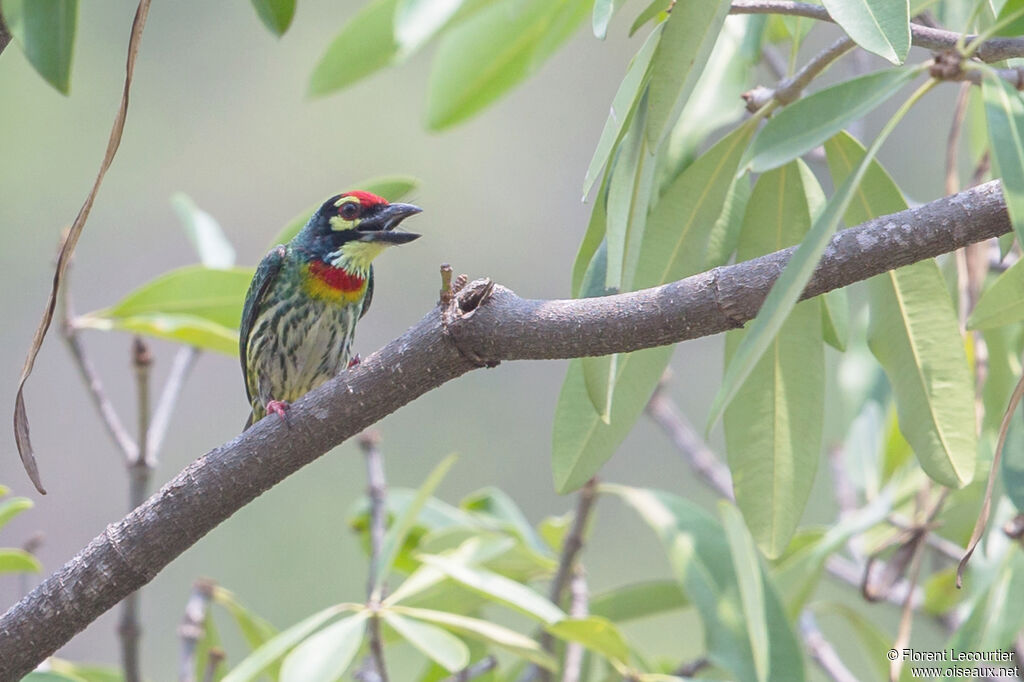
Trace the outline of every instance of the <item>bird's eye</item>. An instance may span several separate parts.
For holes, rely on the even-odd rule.
[[[357,217],[360,212],[360,205],[356,202],[350,202],[343,203],[339,210],[339,215],[346,220],[351,220]]]

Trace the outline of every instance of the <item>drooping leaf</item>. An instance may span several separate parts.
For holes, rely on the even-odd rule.
[[[586,0],[502,0],[475,13],[451,29],[442,40],[434,57],[428,86],[427,125],[431,130],[440,130],[465,120],[493,102],[527,77],[537,71],[546,59],[574,32],[590,7]]]
[[[972,330],[988,330],[997,328],[1024,320],[1024,298],[1021,294],[1024,290],[1024,261],[1018,261],[998,277],[994,283],[985,290],[968,318],[967,327]]]
[[[891,69],[874,72],[828,87],[800,99],[774,115],[763,128],[751,146],[749,153],[752,171],[762,172],[789,162],[820,145],[854,121],[863,117],[891,96],[920,73],[920,69]]]
[[[765,599],[759,555],[751,537],[746,528],[738,509],[727,501],[721,501],[718,506],[730,552],[739,590],[743,614],[757,678],[761,682],[767,681],[769,663],[769,641]]]
[[[365,622],[369,616],[368,611],[362,611],[339,620],[311,635],[296,646],[285,658],[281,668],[280,682],[294,682],[331,681],[340,678],[351,664],[361,645],[365,627]]]
[[[340,614],[363,607],[352,604],[337,604],[329,607],[310,616],[275,636],[244,659],[224,677],[222,682],[247,682],[255,679],[267,668],[311,635],[319,630],[328,622]],[[368,614],[363,611],[345,620],[350,622],[354,617],[364,621]]]
[[[845,352],[849,336],[849,302],[846,287],[827,292],[822,298],[822,320],[823,338],[827,343],[841,352]]]
[[[171,204],[178,216],[203,265],[209,268],[229,268],[235,264],[235,251],[217,221],[208,213],[199,208],[189,196],[180,192],[171,196]]]
[[[659,15],[663,15],[658,20],[668,16],[666,10],[667,6],[663,0],[651,0],[647,7],[638,15],[631,27],[629,33],[630,37],[636,33],[641,27]]]
[[[637,107],[647,81],[651,60],[660,39],[662,30],[660,26],[652,32],[636,54],[631,60],[626,73],[613,99],[609,114],[584,179],[583,194],[585,198],[621,139]]]
[[[698,79],[716,41],[731,4],[725,0],[677,0],[666,22],[663,35],[652,58],[646,136],[651,149],[656,149],[674,125]]]
[[[195,315],[154,313],[156,314],[141,314],[111,319],[96,317],[91,314],[79,317],[75,322],[79,327],[107,331],[116,330],[163,339],[229,355],[238,355],[238,333],[236,328],[225,326]]]
[[[0,575],[11,573],[38,573],[42,571],[42,566],[38,560],[31,554],[21,549],[11,548],[0,548]]]
[[[650,182],[654,161],[647,148],[644,132],[647,118],[642,108],[643,98],[641,98],[641,109],[633,116],[628,132],[619,144],[618,155],[610,171],[606,209],[607,217],[605,236],[606,251],[605,256],[605,287],[614,290],[622,289],[625,277],[627,240],[637,223],[645,220],[650,196]]]
[[[469,649],[459,638],[438,627],[422,621],[405,617],[391,610],[386,610],[382,612],[383,620],[403,638],[426,656],[450,672],[455,672],[467,666],[470,659]]]
[[[755,540],[769,558],[776,558],[786,549],[804,511],[817,471],[824,418],[824,355],[819,301],[806,301],[796,305],[725,411],[724,420],[728,459],[737,503]],[[813,174],[800,160],[761,175],[749,201],[736,256],[743,262],[799,242],[809,230],[813,216],[808,196],[818,190]],[[748,332],[736,329],[726,334],[727,365]]]
[[[1024,448],[1018,447],[1004,448],[1001,464],[1001,473],[1006,495],[1016,508],[1018,512],[1024,514]]]
[[[265,27],[275,35],[279,37],[283,35],[289,27],[294,16],[296,5],[296,0],[251,0],[252,4]]]
[[[398,0],[372,0],[345,24],[333,40],[315,67],[310,79],[309,92],[313,97],[338,91],[393,62],[399,48],[394,38],[393,21]]]
[[[250,648],[254,650],[258,648],[278,634],[277,629],[267,621],[244,606],[238,601],[234,594],[220,586],[215,586],[213,596],[214,602],[225,608],[235,621],[239,629]]]
[[[47,82],[63,94],[69,94],[71,65],[76,28],[78,0],[3,0],[1,8],[4,20],[11,34],[20,46],[28,61]]]
[[[460,503],[461,508],[489,517],[503,524],[526,544],[539,554],[550,556],[550,551],[530,524],[524,513],[510,496],[500,488],[489,486],[472,493],[464,498]]]
[[[550,624],[565,618],[565,614],[546,598],[527,586],[478,566],[472,566],[441,555],[422,555],[421,558],[424,563],[440,570],[454,580],[496,601],[521,612],[543,623]]]
[[[618,496],[638,513],[659,537],[668,557],[674,575],[699,611],[704,628],[707,655],[712,664],[728,670],[732,678],[745,682],[758,679],[741,601],[740,591],[729,545],[722,525],[700,508],[681,498],[666,492],[603,484],[601,490]],[[762,569],[761,576],[768,636],[769,665],[766,679],[799,682],[805,677],[801,650],[769,576]]]
[[[631,584],[591,596],[590,607],[591,614],[603,617],[620,624],[626,621],[655,615],[673,610],[682,609],[690,604],[682,592],[678,583],[669,579]]]
[[[910,17],[908,0],[823,0],[824,5],[832,17],[858,45],[898,65],[904,62],[910,47]]]
[[[994,578],[975,599],[964,621],[953,634],[947,646],[952,652],[966,652],[991,651],[1003,648],[1016,637],[1024,626],[1024,609],[1019,608],[1024,601],[1024,552],[1008,547],[994,567]],[[966,660],[959,664],[960,675],[969,674],[968,669],[973,670],[977,663],[971,663]],[[955,676],[945,674],[946,680]]]
[[[1020,36],[1024,31],[1024,16],[1019,15],[1024,8],[1024,4],[1019,0],[1007,0],[1003,5],[995,19],[1001,26],[996,31],[995,35],[1015,37]],[[1012,17],[1016,15],[1015,19]]]
[[[751,194],[752,188],[748,174],[744,173],[735,179],[726,196],[722,212],[708,236],[708,242],[705,267],[715,267],[727,263],[736,250],[739,239],[744,217]]]
[[[868,336],[869,346],[885,370],[895,393],[901,431],[913,447],[915,455],[927,474],[944,485],[960,487],[973,478],[977,450],[973,386],[955,313],[940,272],[934,261],[923,261],[879,276],[869,280],[871,320]],[[904,209],[906,204],[894,182],[877,162],[872,162],[847,213],[847,220],[856,223]],[[864,156],[863,146],[844,133],[829,141],[826,150],[833,179],[839,183],[861,163]]]
[[[629,656],[629,648],[623,636],[613,622],[599,616],[592,615],[584,618],[568,618],[547,627],[548,632],[560,639],[567,641],[576,642],[610,660],[620,663],[627,663]]]
[[[601,421],[606,424],[610,423],[611,410],[619,353],[606,356],[581,358],[584,380],[589,398]],[[605,284],[608,260],[607,255],[607,241],[602,241],[594,255],[584,276],[579,297],[585,298],[615,294],[619,290],[607,288]]]
[[[625,0],[595,0],[592,14],[593,32],[598,39],[604,40],[607,34],[608,26],[612,17]]]
[[[986,73],[982,83],[982,89],[988,126],[989,146],[994,164],[1002,183],[1003,192],[1013,227],[1019,241],[1023,242],[1024,228],[1024,103],[1021,99],[1021,94],[997,75]]]
[[[394,19],[394,36],[404,57],[411,54],[424,45],[438,33],[458,12],[466,0],[399,0]]]
[[[16,516],[22,512],[32,508],[34,504],[30,499],[22,497],[13,497],[0,503],[0,528],[2,528]]]

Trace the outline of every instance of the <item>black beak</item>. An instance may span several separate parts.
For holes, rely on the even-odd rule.
[[[406,232],[394,232],[395,228],[406,218],[421,212],[421,208],[411,204],[391,203],[378,210],[375,214],[361,222],[358,229],[360,241],[369,242],[385,243],[391,245],[405,244],[418,238],[422,235]]]

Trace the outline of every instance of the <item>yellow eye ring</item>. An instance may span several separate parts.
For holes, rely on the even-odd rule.
[[[354,201],[344,202],[339,208],[338,212],[341,217],[346,220],[352,220],[359,216],[361,207],[359,203]]]

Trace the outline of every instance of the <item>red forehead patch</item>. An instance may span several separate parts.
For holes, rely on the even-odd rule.
[[[348,192],[341,195],[343,197],[356,197],[360,202],[363,207],[367,207],[376,205],[389,203],[384,198],[368,192],[356,190]]]

